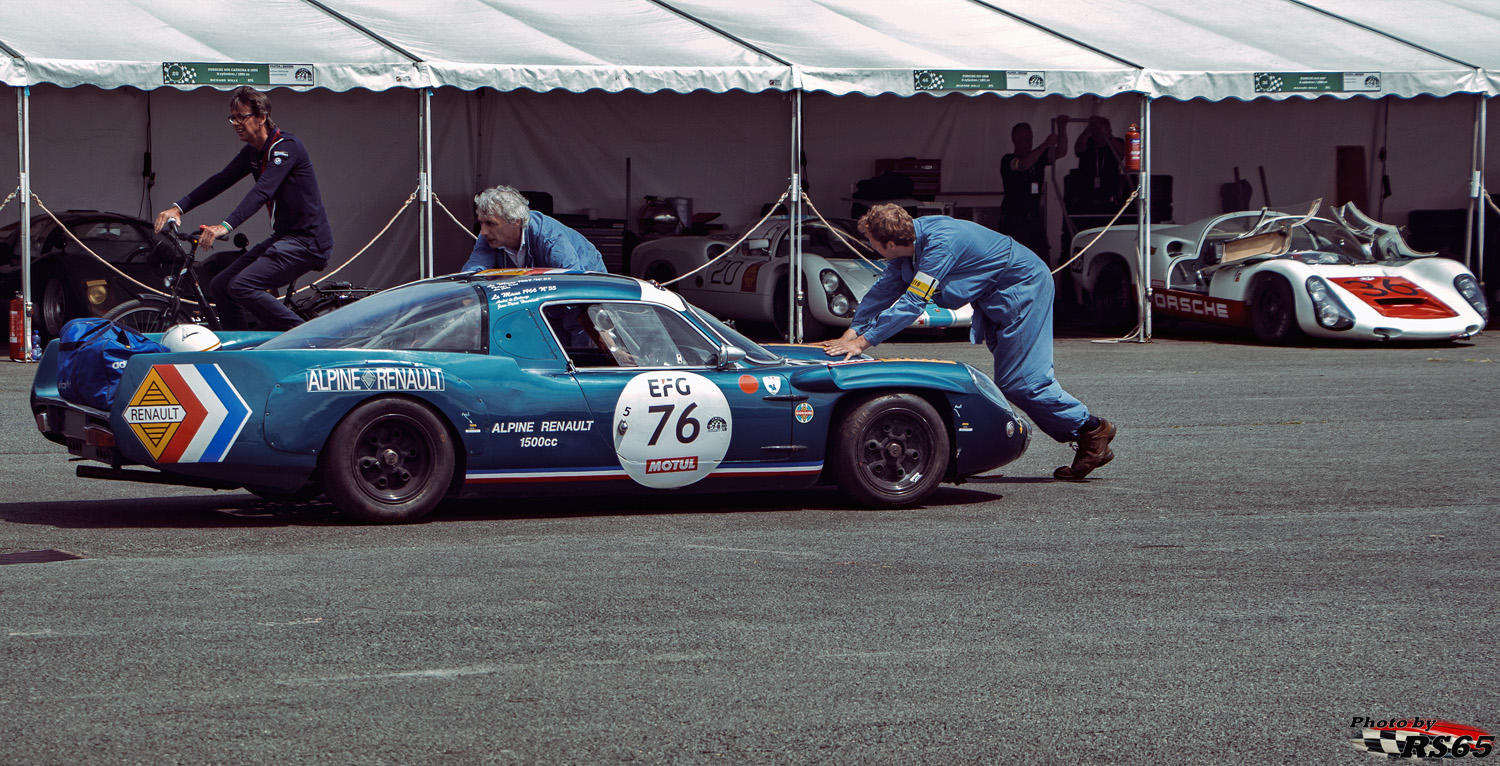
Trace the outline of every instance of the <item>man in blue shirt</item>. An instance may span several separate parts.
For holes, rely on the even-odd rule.
[[[264,207],[271,216],[273,236],[256,245],[220,272],[208,287],[225,330],[248,329],[243,309],[248,309],[260,321],[260,329],[286,330],[304,321],[267,291],[283,287],[305,272],[324,269],[333,246],[331,226],[323,205],[316,177],[307,149],[294,135],[281,131],[272,120],[268,96],[245,85],[231,92],[229,118],[238,138],[246,144],[225,168],[156,216],[155,229],[161,231],[167,222],[220,195],[247,175],[252,175],[256,182],[241,202],[220,224],[200,226],[200,248],[211,249],[214,239],[227,237],[232,229],[243,224]]]
[[[1052,327],[1054,287],[1049,271],[1039,257],[1010,238],[972,222],[932,215],[914,220],[900,207],[889,204],[875,206],[859,220],[859,229],[873,248],[890,263],[859,304],[850,328],[840,339],[823,343],[828,355],[847,359],[907,328],[930,300],[950,310],[971,303],[975,312],[970,339],[977,343],[982,337],[994,356],[994,380],[1008,399],[1031,417],[1039,429],[1059,442],[1078,442],[1073,464],[1057,468],[1054,477],[1077,481],[1114,458],[1110,444],[1116,433],[1115,425],[1090,413],[1086,406],[1063,389],[1054,377]]]
[[[475,197],[476,211],[481,230],[470,256],[462,268],[463,272],[499,268],[551,268],[606,272],[601,253],[585,237],[554,219],[539,212],[531,211],[527,200],[514,188],[502,185],[485,190]]]

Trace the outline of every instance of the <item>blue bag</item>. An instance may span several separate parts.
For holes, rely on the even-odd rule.
[[[168,348],[131,329],[101,318],[86,318],[68,321],[62,329],[58,341],[57,387],[60,395],[68,401],[106,411],[111,409],[115,392],[128,359],[138,353],[168,352]]]

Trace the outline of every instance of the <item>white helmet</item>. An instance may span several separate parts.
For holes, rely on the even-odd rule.
[[[200,325],[192,324],[179,324],[168,329],[160,342],[174,352],[203,351],[209,351],[219,348],[221,343],[215,333],[209,329]]]

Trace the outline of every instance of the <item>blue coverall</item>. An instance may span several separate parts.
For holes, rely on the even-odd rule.
[[[860,303],[850,327],[873,346],[906,328],[919,316],[928,300],[952,310],[971,303],[974,311],[971,340],[977,344],[982,338],[994,356],[994,380],[1010,402],[1025,412],[1043,432],[1060,442],[1077,441],[1079,428],[1089,420],[1088,408],[1062,388],[1055,378],[1053,359],[1053,322],[1054,284],[1045,263],[1029,249],[976,223],[943,216],[928,216],[915,219],[915,255],[893,259]]]
[[[271,210],[273,236],[253,247],[218,274],[208,286],[225,329],[246,329],[242,307],[248,308],[262,321],[262,329],[287,330],[303,321],[266,290],[283,287],[308,270],[321,270],[326,264],[333,247],[332,231],[308,152],[299,138],[276,128],[260,148],[245,145],[222,171],[216,173],[174,204],[184,213],[216,197],[248,174],[257,181],[238,206],[223,221],[231,227],[238,227],[266,206]]]
[[[597,248],[582,235],[554,219],[539,212],[531,211],[518,251],[519,264],[500,250],[491,247],[483,236],[479,236],[469,258],[462,268],[462,272],[499,268],[551,268],[606,272],[602,257]]]

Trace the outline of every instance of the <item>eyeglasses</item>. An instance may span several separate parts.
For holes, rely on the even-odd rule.
[[[255,116],[253,113],[247,113],[245,114],[230,114],[227,119],[233,124],[238,125]]]

